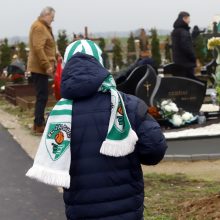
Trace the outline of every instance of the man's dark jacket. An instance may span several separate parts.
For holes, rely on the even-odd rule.
[[[61,89],[62,97],[74,100],[72,120],[71,151],[71,165],[70,169],[71,185],[69,189],[64,189],[64,198],[67,220],[141,220],[143,216],[144,202],[144,184],[141,164],[152,165],[157,164],[163,157],[167,148],[165,139],[157,122],[146,114],[147,107],[141,100],[133,96],[122,94],[127,111],[132,127],[136,132],[139,138],[135,148],[135,152],[124,157],[111,157],[100,154],[101,143],[106,139],[111,109],[110,93],[105,93],[97,92],[100,86],[109,73],[96,59],[88,55],[78,53],[69,60],[64,69],[62,77]]]
[[[175,22],[174,25],[174,29],[171,35],[172,39],[172,43],[173,59],[174,63],[186,68],[194,68],[196,65],[196,60],[195,53],[194,53],[192,40],[190,32],[190,28],[187,23],[186,24],[180,16]]]

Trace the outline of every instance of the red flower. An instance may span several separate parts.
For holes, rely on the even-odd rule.
[[[147,112],[152,116],[155,118],[161,118],[161,116],[157,108],[158,107],[152,106],[148,108]]]
[[[18,82],[22,82],[24,79],[24,75],[19,74],[15,73],[17,74],[13,74],[11,78],[11,79],[14,83]]]

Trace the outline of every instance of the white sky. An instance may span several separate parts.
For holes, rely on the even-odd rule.
[[[155,27],[159,29],[172,29],[172,25],[177,16],[178,12],[184,10],[190,12],[192,22],[190,26],[197,25],[204,27],[208,26],[214,15],[220,14],[220,0],[134,0],[67,0],[0,0],[0,38],[16,36],[28,36],[29,29],[31,24],[38,16],[42,8],[46,6],[51,6],[55,8],[56,12],[55,22],[52,24],[55,35],[59,29],[65,29],[69,35],[73,32],[79,33],[84,31],[84,26],[88,26],[90,32],[123,31],[135,30],[142,27],[147,28]]]

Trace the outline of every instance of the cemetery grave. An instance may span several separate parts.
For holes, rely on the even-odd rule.
[[[208,138],[212,137],[215,138],[220,136],[220,131],[219,127],[220,119],[219,105],[213,105],[211,96],[213,92],[213,89],[207,87],[207,81],[196,80],[172,74],[163,76],[157,75],[152,67],[147,65],[138,67],[125,79],[125,81],[117,85],[118,90],[130,94],[134,95],[142,99],[148,106],[148,111],[160,124],[168,141],[168,144],[172,145],[171,140],[178,140],[180,141],[186,138],[190,139],[201,138]],[[186,111],[193,114],[194,120],[181,126],[175,126],[167,119],[162,117],[160,109],[158,107],[163,100],[172,100],[181,111]],[[191,146],[195,145],[193,142],[188,144]],[[202,117],[206,120],[201,121]],[[217,149],[213,149],[214,152]]]
[[[18,105],[19,106],[23,109],[25,110],[33,108],[35,104],[35,90],[33,85],[34,84],[25,82],[23,83],[7,83],[5,87],[5,96],[6,100],[7,100],[14,105]],[[50,82],[49,85],[48,90],[49,88],[49,96],[47,106],[53,106],[56,102],[54,95],[53,97],[52,82]]]

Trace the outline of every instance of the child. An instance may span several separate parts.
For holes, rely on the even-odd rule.
[[[103,66],[100,48],[93,42],[89,40],[80,40],[70,44],[66,50],[64,58],[65,66],[62,73],[61,92],[62,99],[55,107],[50,116],[43,138],[42,144],[39,149],[33,166],[29,171],[27,175],[49,184],[64,186],[64,198],[67,220],[83,219],[96,220],[100,219],[105,220],[143,220],[144,200],[144,184],[141,164],[154,165],[161,161],[165,153],[167,147],[165,139],[157,122],[147,114],[147,107],[144,102],[136,97],[118,92],[112,76]],[[46,142],[48,152],[42,152],[45,147]],[[53,155],[46,159],[46,154]]]

